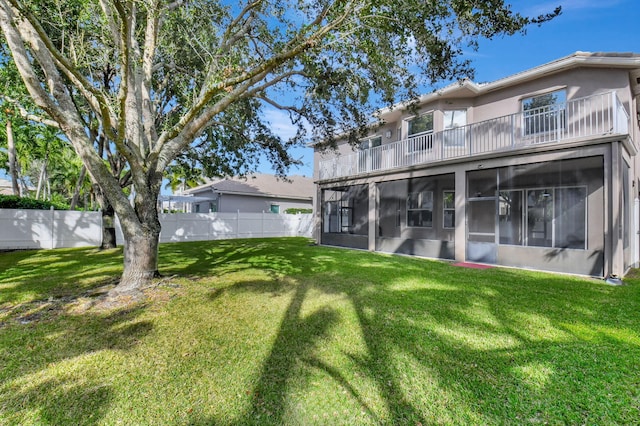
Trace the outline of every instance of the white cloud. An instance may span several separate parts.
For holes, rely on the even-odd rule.
[[[284,111],[269,107],[264,109],[264,117],[271,125],[271,130],[277,135],[283,139],[286,140],[296,135],[297,127],[292,122],[288,113]]]

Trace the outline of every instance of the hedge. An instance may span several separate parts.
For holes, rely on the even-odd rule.
[[[52,207],[57,210],[67,210],[70,208],[63,203],[38,200],[30,198],[26,198],[13,195],[0,195],[0,208],[11,209],[34,209],[47,210]]]

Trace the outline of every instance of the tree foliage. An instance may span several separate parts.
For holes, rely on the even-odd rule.
[[[86,200],[88,204],[91,188],[88,179],[79,180],[82,163],[72,147],[65,139],[56,122],[47,118],[43,111],[33,103],[16,67],[8,53],[0,55],[0,138],[0,168],[6,171],[19,185],[23,196],[35,196],[44,200],[55,201],[68,204],[76,191],[82,198],[79,204],[87,209],[88,205],[82,205]],[[10,152],[8,131],[12,133],[16,170],[12,170],[9,162]]]
[[[419,84],[472,76],[472,67],[461,55],[463,48],[476,47],[478,38],[522,32],[529,25],[552,19],[560,10],[533,19],[515,13],[501,0],[400,1],[396,0],[248,0],[238,2],[206,0],[65,0],[0,0],[0,25],[16,65],[35,103],[58,123],[120,218],[125,238],[125,268],[118,292],[134,291],[157,272],[157,242],[160,229],[156,205],[163,174],[171,164],[198,164],[209,175],[252,170],[260,153],[266,153],[280,175],[294,162],[287,148],[311,138],[333,141],[337,134],[348,133],[353,141],[365,127],[375,105],[414,98]],[[276,136],[262,114],[266,106],[287,111],[298,128],[296,136],[285,142]],[[124,166],[121,173],[113,173],[113,162],[104,161],[100,149],[112,151]],[[132,206],[121,186],[124,174],[133,185],[134,201]]]

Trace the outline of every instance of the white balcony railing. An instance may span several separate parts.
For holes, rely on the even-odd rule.
[[[477,155],[525,148],[529,146],[554,143],[575,139],[605,135],[629,133],[629,115],[614,91],[525,111],[443,131],[422,135],[319,162],[319,180],[348,177],[379,171],[390,170],[458,158],[471,157]]]

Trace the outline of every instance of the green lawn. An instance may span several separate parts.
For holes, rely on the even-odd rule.
[[[199,424],[234,425],[387,424],[637,424],[640,414],[640,278],[628,278],[624,287],[610,287],[597,280],[496,268],[485,270],[458,268],[443,262],[313,246],[307,239],[293,238],[162,244],[160,265],[165,277],[147,290],[148,302],[116,311],[98,310],[90,304],[116,280],[121,268],[121,252],[84,249],[0,253],[0,424]]]

